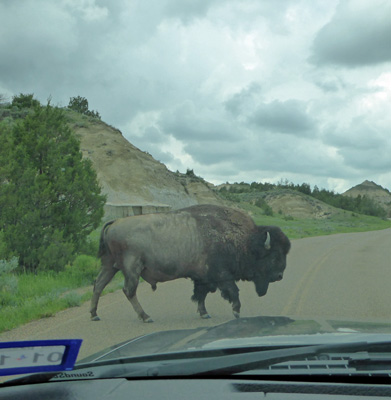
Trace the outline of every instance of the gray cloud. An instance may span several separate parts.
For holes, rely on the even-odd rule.
[[[234,141],[238,140],[238,133],[234,125],[224,119],[220,114],[220,110],[213,110],[202,108],[204,106],[196,107],[192,102],[188,101],[163,114],[159,122],[163,131],[179,140],[189,141],[193,144],[194,141],[207,142],[216,140],[225,140]]]
[[[362,116],[353,119],[348,127],[334,127],[324,138],[328,144],[338,149],[338,153],[343,159],[345,165],[358,170],[365,170],[380,173],[391,171],[391,142],[387,134],[388,129],[381,126],[375,123],[369,125],[367,121]]]
[[[343,89],[347,89],[347,85],[340,76],[335,75],[331,74],[324,75],[322,74],[315,74],[312,79],[313,79],[314,84],[325,92],[331,93],[335,93],[345,90]]]
[[[164,9],[164,13],[167,17],[176,18],[180,19],[185,25],[191,22],[195,19],[200,18],[206,15],[209,8],[215,3],[221,2],[221,0],[206,1],[202,0],[170,0],[165,3]]]
[[[256,126],[275,132],[290,134],[295,134],[301,136],[309,136],[316,128],[314,121],[305,111],[305,104],[296,100],[288,100],[283,102],[276,100],[274,102],[261,104],[249,119],[250,122]]]
[[[294,174],[300,175],[305,171],[310,171],[311,175],[322,178],[332,176],[342,178],[347,172],[347,166],[343,168],[343,158],[332,156],[318,139],[312,138],[301,139],[294,136],[275,133],[266,133],[262,135],[245,135],[246,140],[235,142],[212,140],[207,143],[197,141],[186,145],[186,150],[196,162],[214,169],[217,173],[222,168],[226,168],[227,161],[236,168],[235,174],[257,171],[273,171],[285,177]]]
[[[346,148],[358,150],[377,150],[386,146],[389,142],[386,136],[378,130],[376,126],[369,126],[361,116],[353,119],[348,127],[342,127],[336,128],[326,136],[326,142],[331,145],[342,149]]]
[[[148,142],[152,142],[158,145],[160,145],[165,142],[166,138],[166,136],[160,132],[157,128],[153,127],[149,127],[145,130],[144,135],[144,140],[147,140]]]
[[[367,2],[350,0],[341,2],[332,20],[320,30],[314,40],[312,48],[312,55],[310,59],[315,65],[325,65],[329,64],[353,67],[371,65],[391,61],[391,25],[390,21],[391,9],[391,2],[382,0],[376,0]]]
[[[214,165],[218,165],[228,160],[233,164],[237,166],[237,162],[246,154],[246,149],[243,143],[236,143],[212,140],[208,144],[201,142],[188,143],[185,148],[188,154],[192,156],[194,160],[201,164],[209,166]]]
[[[253,102],[255,96],[261,94],[261,85],[256,82],[251,82],[247,87],[243,89],[239,92],[232,95],[229,99],[224,102],[225,109],[234,115],[238,116],[248,107],[248,103]]]

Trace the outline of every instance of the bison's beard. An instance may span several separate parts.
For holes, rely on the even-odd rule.
[[[258,295],[259,296],[264,296],[267,292],[269,284],[270,283],[266,280],[261,280],[263,281],[254,281],[255,285],[256,292]]]

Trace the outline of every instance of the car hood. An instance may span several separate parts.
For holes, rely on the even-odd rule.
[[[133,357],[164,353],[179,352],[189,350],[194,350],[258,346],[278,346],[312,344],[320,344],[361,341],[391,341],[391,323],[375,321],[353,321],[330,319],[308,319],[284,317],[279,316],[273,317],[262,317],[240,318],[212,327],[202,327],[193,329],[161,331],[144,335],[121,343],[94,354],[77,362],[83,363],[116,359],[126,357]]]

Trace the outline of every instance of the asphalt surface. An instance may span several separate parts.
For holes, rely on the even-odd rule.
[[[278,316],[320,317],[342,319],[391,320],[391,229],[381,231],[349,234],[342,234],[296,240],[292,241],[292,249],[288,256],[288,264],[283,280],[270,285],[268,293],[262,298],[257,297],[252,282],[238,282],[242,305],[241,316],[246,317],[263,315]],[[39,320],[0,335],[0,341],[64,338],[83,338],[83,343],[79,359],[110,346],[137,336],[161,330],[182,329],[211,326],[225,322],[233,318],[230,304],[221,298],[220,293],[209,294],[206,300],[206,305],[212,319],[202,320],[196,312],[196,304],[190,300],[192,293],[192,284],[190,280],[181,279],[175,281],[159,284],[156,293],[152,291],[149,285],[145,283],[140,284],[138,290],[138,298],[144,309],[153,319],[154,323],[144,323],[139,320],[121,290],[101,297],[97,312],[102,321],[90,322],[89,302],[77,307],[60,312],[53,317]]]

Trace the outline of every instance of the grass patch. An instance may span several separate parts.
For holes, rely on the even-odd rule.
[[[57,312],[68,308],[78,306],[91,299],[93,287],[93,282],[97,275],[99,270],[99,262],[96,258],[89,256],[81,256],[77,258],[72,266],[68,266],[64,271],[57,273],[45,272],[37,274],[25,273],[12,276],[18,280],[12,293],[12,301],[0,308],[0,332],[12,329],[36,319],[53,317]],[[103,294],[115,291],[122,287],[123,283],[122,273],[118,273],[104,291]]]
[[[57,296],[56,291],[47,293],[44,295],[28,298],[23,301],[21,301],[15,306],[2,308],[0,312],[0,332],[12,329],[31,321],[38,319],[53,317],[57,312],[72,307],[79,306],[91,297],[91,293],[86,293],[82,295],[75,293],[70,293],[63,296]]]
[[[343,211],[323,219],[304,219],[294,218],[290,216],[279,214],[275,214],[272,216],[265,215],[260,208],[248,203],[240,203],[240,206],[245,210],[250,212],[254,220],[257,225],[274,225],[279,226],[290,239],[295,239],[308,237],[319,236],[341,233],[361,232],[391,228],[391,221],[365,215],[353,213],[349,211]]]

